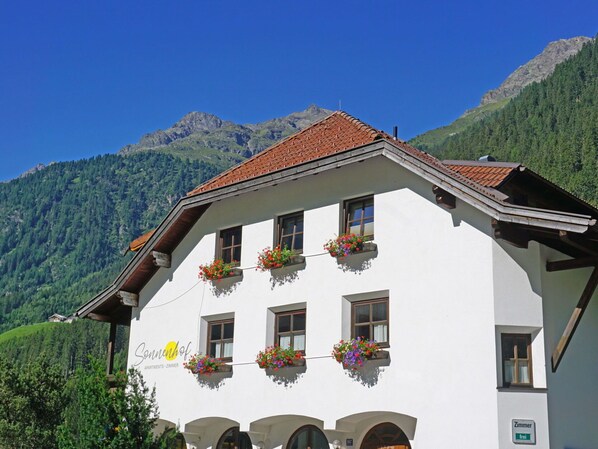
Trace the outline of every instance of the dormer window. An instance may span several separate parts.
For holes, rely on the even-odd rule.
[[[346,201],[344,205],[344,233],[362,236],[369,241],[374,238],[374,196],[368,196],[360,198]]]
[[[221,258],[226,263],[234,263],[238,264],[240,262],[241,254],[242,230],[242,226],[231,228],[220,231],[219,248],[217,252],[217,258]]]

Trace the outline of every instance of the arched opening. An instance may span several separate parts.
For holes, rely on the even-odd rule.
[[[233,427],[224,432],[220,438],[217,445],[217,449],[252,449],[252,444],[250,438],[247,433],[239,431],[239,427]]]
[[[166,447],[169,449],[187,449],[186,441],[183,435],[175,429],[167,429],[164,433],[164,439],[166,442]]]
[[[397,426],[391,423],[383,423],[375,426],[368,431],[363,440],[360,449],[411,449],[409,440],[403,431]]]
[[[323,432],[318,427],[311,425],[307,425],[297,429],[291,437],[287,446],[287,449],[329,449],[329,444],[327,439]]]

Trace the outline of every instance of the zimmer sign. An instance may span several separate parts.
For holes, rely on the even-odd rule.
[[[513,419],[512,422],[512,439],[513,443],[518,444],[527,444],[534,445],[536,444],[535,425],[535,421],[531,420]]]
[[[138,367],[142,364],[144,369],[155,369],[179,367],[181,361],[186,361],[190,355],[192,342],[190,341],[182,345],[179,341],[169,341],[162,347],[150,347],[144,342],[140,343],[134,351],[134,357],[133,366]]]

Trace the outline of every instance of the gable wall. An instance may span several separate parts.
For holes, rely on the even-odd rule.
[[[309,416],[322,422],[325,428],[334,428],[339,417],[366,411],[385,410],[416,418],[414,438],[418,448],[436,448],[458,440],[461,447],[498,447],[496,336],[496,280],[492,267],[497,258],[488,217],[462,202],[451,212],[436,206],[431,185],[382,157],[212,204],[172,256],[173,269],[159,271],[144,288],[131,327],[129,365],[139,367],[149,383],[155,383],[162,418],[184,425],[209,416],[227,417],[248,430],[250,423],[265,417],[286,414]],[[353,378],[329,357],[333,344],[350,336],[346,320],[352,297],[377,297],[376,291],[390,296],[390,364],[367,369],[360,378]],[[307,304],[307,369],[288,385],[279,384],[254,364],[255,355],[271,341],[271,309],[290,304]],[[201,384],[181,367],[183,355],[169,362],[162,359],[141,361],[142,350],[161,349],[171,340],[190,352],[204,352],[205,321],[201,317],[227,317],[235,313],[234,371],[232,377]],[[375,239],[379,253],[370,260],[358,255],[346,266],[322,252],[322,244],[339,232],[339,209],[343,199],[375,193]],[[294,278],[284,283],[254,269],[258,251],[272,245],[274,216],[303,209],[305,213],[305,268],[287,273]],[[240,224],[244,224],[241,267],[245,268],[243,280],[228,289],[197,281],[198,264],[213,260],[217,230]],[[356,448],[364,434],[357,432],[343,437],[354,438]],[[203,437],[199,447],[209,447],[210,443]],[[462,439],[466,422],[468,441]]]

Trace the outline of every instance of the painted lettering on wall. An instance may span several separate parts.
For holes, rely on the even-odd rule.
[[[190,341],[185,345],[181,345],[179,341],[170,341],[162,348],[148,348],[145,342],[140,343],[135,350],[135,362],[132,366],[138,366],[147,361],[166,361],[170,362],[175,361],[178,357],[182,357],[183,361],[187,359],[191,353],[191,348],[192,342]],[[154,367],[163,367],[163,365],[154,365]],[[171,363],[165,366],[173,365]]]

